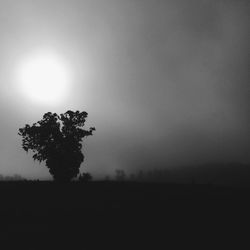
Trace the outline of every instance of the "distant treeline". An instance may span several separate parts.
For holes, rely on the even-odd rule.
[[[20,175],[16,174],[15,174],[11,176],[5,176],[1,174],[0,175],[0,181],[24,181],[27,180]]]
[[[41,181],[39,178],[35,179],[26,179],[21,176],[22,175],[15,174],[10,176],[8,175],[4,175],[0,174],[0,182],[3,181],[18,181],[33,182],[37,182]],[[85,173],[81,173],[78,177],[73,180],[75,181],[84,182],[88,182],[92,180],[93,177],[92,176],[90,173],[84,172]],[[51,180],[46,180],[46,179],[42,181],[49,181]]]
[[[219,163],[217,164],[207,164],[196,166],[192,166],[178,167],[170,169],[166,168],[162,169],[142,170],[138,170],[137,172],[128,174],[123,170],[117,169],[115,173],[115,179],[118,181],[134,181],[157,182],[184,183],[211,184],[219,185],[236,186],[250,186],[250,165],[238,163],[234,163],[226,164]],[[106,179],[111,179],[107,175]]]

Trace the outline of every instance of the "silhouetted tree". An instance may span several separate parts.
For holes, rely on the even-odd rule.
[[[89,130],[83,130],[84,123],[87,117],[87,112],[71,111],[67,111],[66,113],[58,115],[50,112],[44,114],[43,119],[35,123],[31,126],[26,124],[24,128],[20,128],[18,134],[23,137],[22,144],[23,149],[27,152],[30,150],[34,153],[33,159],[40,162],[45,161],[50,173],[56,181],[69,181],[78,175],[80,166],[84,159],[84,155],[81,151],[82,147],[82,139],[87,136],[91,135],[95,128],[91,126]]]

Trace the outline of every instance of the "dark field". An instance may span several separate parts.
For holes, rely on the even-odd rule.
[[[147,247],[151,249],[158,249],[163,246],[170,246],[170,242],[177,247],[179,244],[187,246],[198,244],[202,246],[207,246],[216,240],[220,240],[224,244],[236,239],[236,233],[240,233],[241,240],[237,244],[243,243],[243,238],[248,236],[248,230],[242,230],[245,226],[249,227],[248,217],[249,211],[249,190],[206,185],[190,184],[166,184],[122,182],[98,182],[61,184],[49,182],[1,182],[0,187],[1,204],[0,208],[1,218],[1,242],[12,248],[17,249],[23,245],[27,249],[85,249],[99,246],[103,248],[126,249],[141,249]]]

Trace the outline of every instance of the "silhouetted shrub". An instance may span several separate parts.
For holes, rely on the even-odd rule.
[[[87,182],[92,180],[93,178],[91,174],[89,173],[83,173],[79,175],[78,180],[81,182]]]
[[[126,179],[126,175],[124,170],[117,169],[116,172],[116,180],[119,181],[124,181]]]

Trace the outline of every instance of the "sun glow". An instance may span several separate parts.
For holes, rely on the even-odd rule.
[[[70,82],[70,77],[69,70],[62,58],[55,54],[51,53],[42,52],[33,54],[23,60],[18,67],[17,78],[18,83],[21,91],[25,98],[29,98],[30,101],[41,104],[56,104],[60,103],[64,100],[68,93]]]

